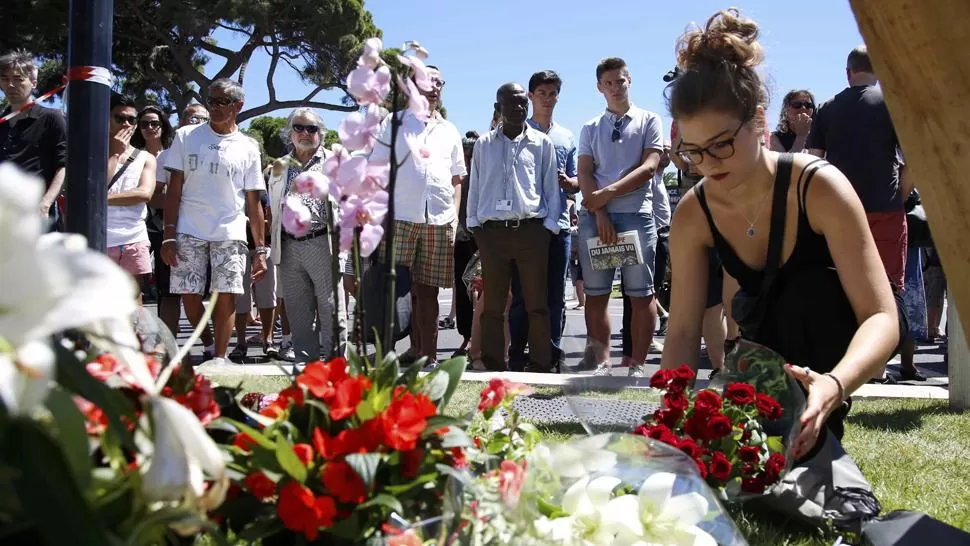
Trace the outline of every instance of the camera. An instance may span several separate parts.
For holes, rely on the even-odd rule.
[[[680,68],[675,66],[673,69],[664,74],[663,79],[664,83],[669,83],[676,79],[681,73]]]

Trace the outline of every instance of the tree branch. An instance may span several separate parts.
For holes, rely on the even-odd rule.
[[[248,35],[251,39],[255,33],[252,34],[243,28],[239,27],[233,27],[222,23],[217,21],[214,26],[220,27],[233,32],[236,32]]]
[[[242,47],[239,52],[227,58],[226,63],[219,71],[216,75],[214,79],[227,78],[236,72],[243,64],[248,62],[255,50],[261,45],[261,41],[256,38],[255,30],[252,36]]]
[[[196,44],[202,49],[208,52],[227,58],[237,53],[229,49],[218,46],[202,38],[198,38],[193,42]]]
[[[211,81],[207,78],[190,63],[191,55],[181,55],[182,49],[172,38],[167,31],[155,32],[172,52],[172,55],[182,74],[188,79],[199,85],[203,89],[207,87]],[[144,17],[139,10],[136,10],[136,15],[140,20],[144,29],[156,28]]]
[[[275,72],[277,67],[280,53],[278,43],[274,37],[272,52],[270,55],[270,63],[266,79],[268,91],[268,102],[272,102],[276,101],[276,91],[274,81]]]
[[[244,120],[282,109],[304,107],[317,108],[327,110],[343,112],[353,112],[359,110],[360,106],[355,103],[351,105],[333,104],[314,101],[311,100],[320,92],[326,88],[322,85],[317,87],[302,99],[278,101],[267,101],[266,104],[243,111],[237,117],[237,123],[241,123]]]

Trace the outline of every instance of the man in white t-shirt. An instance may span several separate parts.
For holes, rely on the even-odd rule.
[[[236,295],[244,293],[244,274],[248,252],[246,241],[247,214],[256,251],[252,266],[252,279],[260,279],[267,270],[266,257],[270,249],[264,245],[264,217],[259,192],[265,191],[258,146],[252,139],[240,132],[236,124],[236,117],[244,102],[244,92],[239,84],[228,79],[218,79],[210,85],[207,100],[210,116],[210,123],[178,129],[164,166],[171,172],[166,197],[164,236],[162,250],[163,260],[172,267],[170,288],[173,294],[181,294],[187,316],[195,326],[203,315],[203,299],[207,278],[207,266],[211,266],[210,289],[219,293],[212,316],[215,329],[215,358],[224,363],[233,329]]]
[[[138,281],[139,287],[143,288],[146,278],[152,271],[149,237],[145,220],[147,213],[147,203],[151,197],[155,187],[155,159],[151,154],[134,148],[129,142],[136,128],[136,111],[131,100],[115,94],[111,101],[109,125],[110,132],[108,166],[106,226],[106,254]],[[141,299],[141,289],[137,297]]]

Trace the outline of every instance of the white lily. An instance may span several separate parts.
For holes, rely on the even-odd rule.
[[[600,434],[550,448],[548,451],[539,451],[538,456],[544,458],[549,466],[556,471],[560,477],[574,479],[581,478],[590,474],[610,470],[617,464],[617,453],[604,449],[612,437],[608,434]]]
[[[613,544],[621,546],[716,546],[717,542],[711,535],[696,526],[707,517],[709,504],[705,497],[695,492],[671,496],[676,476],[666,472],[657,472],[647,478],[636,495],[622,495],[611,500],[604,509],[604,525],[616,531],[617,535]]]
[[[27,414],[34,408],[40,405],[46,398],[54,371],[55,359],[54,353],[47,344],[40,342],[30,342],[18,348],[13,355],[0,353],[0,399],[9,413],[16,415]]]
[[[605,544],[612,544],[616,531],[604,525],[605,517],[604,511],[608,505],[613,491],[622,481],[618,478],[607,475],[590,481],[588,477],[584,477],[577,481],[565,492],[562,502],[562,509],[570,515],[553,519],[541,518],[534,523],[536,531],[543,537],[560,544],[598,545]]]

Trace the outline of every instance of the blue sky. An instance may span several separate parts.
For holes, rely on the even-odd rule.
[[[557,121],[578,134],[581,124],[602,112],[605,102],[595,87],[595,66],[602,57],[619,56],[626,60],[632,72],[631,98],[639,106],[663,115],[666,132],[670,122],[664,106],[662,75],[674,66],[674,46],[679,35],[693,22],[701,24],[713,13],[731,3],[696,0],[665,3],[641,0],[532,2],[517,0],[474,2],[451,0],[371,0],[366,3],[377,26],[383,30],[386,44],[397,46],[408,40],[419,40],[432,54],[427,62],[440,66],[447,84],[443,96],[449,119],[462,131],[488,129],[496,87],[509,80],[526,84],[533,71],[547,68],[557,71],[565,82],[555,116]],[[814,92],[819,102],[845,88],[844,63],[849,50],[863,42],[847,0],[820,0],[807,4],[761,0],[735,3],[760,24],[766,59],[761,70],[773,98],[768,115],[774,125],[783,94],[793,87],[806,87]],[[254,56],[246,76],[247,103],[261,105],[266,99],[265,77],[268,59],[262,51]],[[310,89],[288,69],[279,69],[276,82],[281,98],[300,98]],[[327,125],[335,129],[343,114],[322,111]],[[222,45],[231,45],[237,40],[228,34],[217,37]],[[270,115],[283,116],[289,112],[278,111]],[[219,66],[211,66],[207,72],[216,72]]]

